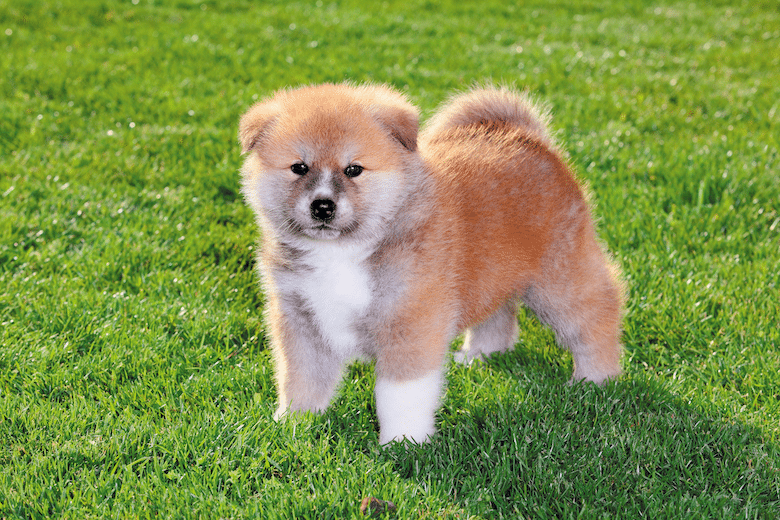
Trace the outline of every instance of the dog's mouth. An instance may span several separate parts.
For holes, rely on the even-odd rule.
[[[321,223],[304,229],[304,233],[311,238],[320,239],[328,239],[330,240],[338,238],[341,234],[341,230],[333,226],[323,223]]]
[[[321,222],[301,222],[297,219],[293,218],[287,218],[282,228],[294,236],[301,236],[313,239],[322,240],[332,240],[337,238],[342,235],[343,231],[331,223]]]
[[[345,225],[336,226],[331,223],[318,223],[302,229],[302,232],[307,236],[311,238],[323,240],[334,240],[338,238],[345,238],[354,237],[360,226],[356,220]]]
[[[300,236],[316,240],[333,240],[341,238],[353,237],[360,226],[358,221],[354,220],[346,223],[324,222],[313,221],[303,222],[298,219],[290,218],[285,221],[285,229],[292,235]]]

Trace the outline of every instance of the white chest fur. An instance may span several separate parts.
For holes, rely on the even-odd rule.
[[[306,301],[315,318],[321,334],[332,348],[348,354],[356,349],[358,340],[355,331],[355,322],[367,309],[371,301],[370,278],[364,262],[369,253],[362,248],[338,246],[327,244],[319,244],[306,256],[305,263],[311,268],[300,276],[296,283],[298,291]]]

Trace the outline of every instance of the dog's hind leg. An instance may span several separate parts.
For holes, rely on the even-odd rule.
[[[546,267],[544,277],[529,286],[522,298],[528,307],[534,311],[541,321],[553,329],[559,342],[571,351],[574,363],[574,370],[571,382],[582,380],[600,383],[621,374],[620,360],[621,353],[620,338],[621,306],[622,299],[621,288],[614,271],[594,240],[571,255],[561,256]]]
[[[512,300],[508,300],[484,321],[467,329],[465,335],[463,348],[455,354],[455,361],[467,364],[476,359],[478,360],[487,357],[496,352],[505,352],[511,350],[518,340],[519,330],[516,313],[518,305]]]

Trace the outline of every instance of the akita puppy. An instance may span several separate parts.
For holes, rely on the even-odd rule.
[[[574,356],[574,379],[600,383],[620,374],[621,291],[615,270],[598,244],[588,204],[581,188],[551,139],[544,115],[526,97],[505,89],[479,88],[452,99],[432,118],[418,139],[418,112],[400,93],[381,85],[325,85],[281,91],[252,107],[240,120],[240,142],[246,157],[242,170],[243,194],[256,215],[263,239],[258,259],[266,300],[265,317],[275,358],[278,393],[277,418],[294,411],[321,411],[328,406],[346,364],[355,358],[375,359],[376,382],[375,393],[381,444],[405,438],[421,443],[434,433],[448,345],[465,330],[465,347],[456,357],[465,361],[512,348],[518,339],[516,307],[521,301],[556,332],[557,338]]]

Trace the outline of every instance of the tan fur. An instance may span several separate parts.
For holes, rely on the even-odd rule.
[[[619,374],[621,289],[615,272],[598,243],[582,189],[559,154],[547,128],[547,116],[524,96],[505,89],[477,89],[452,99],[435,115],[417,141],[417,111],[399,93],[382,86],[325,85],[284,91],[252,107],[241,119],[239,139],[247,158],[242,170],[244,193],[257,214],[264,244],[259,259],[268,302],[266,318],[275,354],[279,392],[279,416],[290,410],[323,410],[331,398],[343,364],[353,356],[373,358],[384,395],[406,381],[435,385],[427,374],[441,371],[450,341],[468,328],[466,360],[511,348],[518,333],[512,309],[522,301],[554,329],[560,342],[572,351],[575,363],[574,378],[602,382]],[[313,217],[317,198],[332,199],[335,217],[324,224]],[[403,421],[385,418],[385,440],[407,435]],[[358,164],[365,169],[358,177],[346,176],[348,166]],[[297,162],[309,168],[304,176],[292,172]],[[425,426],[422,434],[410,427],[408,437],[430,435]],[[344,277],[344,292],[333,277]],[[321,294],[312,282],[334,293]]]

